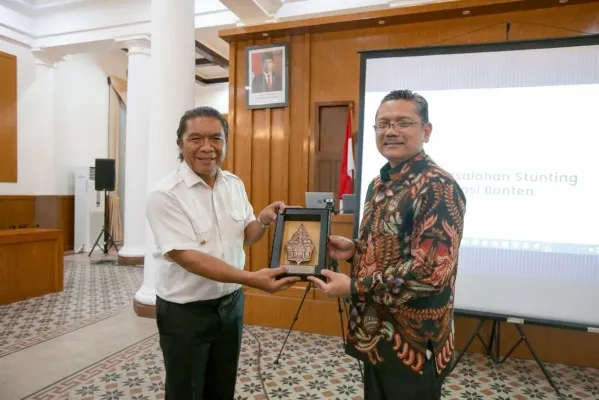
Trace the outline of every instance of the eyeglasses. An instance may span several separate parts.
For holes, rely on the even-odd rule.
[[[404,121],[398,121],[393,123],[385,122],[380,122],[373,126],[374,130],[378,133],[383,133],[387,131],[391,126],[395,132],[399,132],[408,128],[414,125],[422,124],[422,122]]]

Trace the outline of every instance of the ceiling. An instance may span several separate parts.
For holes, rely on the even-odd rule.
[[[228,53],[228,48],[224,51],[218,51],[214,48],[222,47],[222,45],[214,46],[214,42],[212,46],[211,46],[206,43],[211,42],[205,40],[202,42],[196,39],[195,43],[196,57],[196,82],[203,85],[228,82],[229,70],[229,64],[228,57],[224,56]]]
[[[147,30],[151,20],[151,8],[152,0],[0,0],[0,36],[2,26],[8,24],[23,42],[29,41],[31,46],[46,48],[56,46],[70,48],[79,48],[94,42],[81,39],[75,42],[68,41],[71,38],[88,34],[102,39],[94,41],[96,46],[106,46],[115,45],[109,32],[143,29]],[[461,0],[195,0],[196,81],[200,84],[227,82],[228,72],[229,45],[219,37],[218,33],[221,29],[302,19],[316,18],[331,15],[363,12],[372,10]],[[102,29],[108,32],[102,37],[99,33]],[[120,33],[125,36],[132,33]]]

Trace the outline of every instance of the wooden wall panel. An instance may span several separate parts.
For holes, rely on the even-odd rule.
[[[63,291],[63,262],[64,258],[62,234],[61,230],[47,229],[18,229],[0,231],[0,305],[4,305],[52,293]]]
[[[63,231],[63,241],[64,251],[69,251],[74,249],[74,195],[42,195],[38,196],[30,195],[15,196],[0,196],[0,230],[24,228],[37,228],[58,229]]]
[[[223,37],[230,41],[231,56],[229,114],[234,135],[226,165],[243,180],[256,212],[272,201],[283,200],[288,204],[304,206],[304,193],[314,188],[312,158],[314,151],[313,131],[314,105],[318,102],[354,101],[353,128],[357,130],[359,103],[359,51],[366,50],[432,45],[494,42],[506,40],[505,21],[512,21],[509,40],[538,39],[599,33],[599,2],[588,0],[569,1],[568,5],[556,7],[554,2],[502,0],[501,1],[457,2],[453,5],[442,4],[427,6],[421,9],[454,8],[450,18],[446,12],[441,19],[433,20],[416,16],[411,20],[427,22],[410,23],[404,18],[400,24],[385,24],[365,27],[363,15],[354,16],[356,29],[348,27],[353,23],[345,16],[338,18],[349,21],[341,32],[315,28],[313,23],[288,22],[238,30],[241,40],[235,41],[235,32],[229,30]],[[246,69],[245,48],[254,44],[289,41],[290,85],[289,107],[267,110],[247,110],[245,104]],[[548,361],[599,367],[599,336],[590,334],[539,327],[526,327],[527,332],[543,358]],[[298,287],[273,295],[249,291],[246,306],[246,322],[288,328],[304,288]],[[313,292],[308,297],[312,303],[303,310],[296,329],[339,335],[335,302]],[[248,268],[255,270],[267,266],[273,231],[268,239],[248,250]],[[509,7],[529,10],[497,14],[476,15],[476,9],[467,17],[462,16],[460,3],[472,7],[504,3],[503,11]],[[462,346],[476,321],[459,317],[456,323],[458,346]],[[514,343],[513,326],[502,330],[502,349],[506,350]],[[516,356],[531,357],[526,348],[516,351]],[[409,13],[414,11],[390,11],[380,11],[381,17],[393,13]],[[259,39],[265,31],[270,32],[269,40]],[[475,343],[471,350],[480,352],[481,346]],[[335,17],[323,18],[330,24]],[[431,116],[434,123],[434,109]],[[289,25],[287,30],[280,27]]]
[[[235,65],[231,67],[234,71],[235,81],[244,83],[242,87],[234,86],[230,93],[230,98],[239,106],[229,112],[233,139],[228,145],[228,159],[225,165],[243,180],[256,214],[273,201],[283,200],[286,204],[304,206],[304,194],[308,189],[308,175],[304,173],[308,168],[311,131],[309,97],[309,69],[310,55],[309,36],[295,37],[288,36],[277,40],[277,42],[292,41],[290,63],[298,63],[297,71],[306,71],[305,74],[294,74],[290,76],[290,103],[296,106],[299,113],[290,113],[288,108],[247,110],[245,106],[245,71],[246,65],[245,46],[271,43],[270,39],[232,44],[230,50],[234,55]],[[270,228],[268,240],[264,240],[245,250],[249,260],[249,268],[253,270],[268,266],[274,228]]]
[[[270,151],[270,110],[255,110],[253,118],[252,157],[251,170],[252,182],[255,182],[254,189],[251,195],[250,200],[255,209],[256,215],[269,204],[270,192],[270,165],[272,161]],[[269,244],[267,240],[262,240],[252,246],[251,253],[251,261],[252,269],[260,269],[268,266],[268,246]]]
[[[288,157],[289,145],[289,138],[285,133],[286,124],[284,120],[288,119],[288,108],[283,109],[273,109],[270,114],[271,118],[270,123],[271,130],[270,143],[270,156],[269,186],[270,192],[267,200],[274,199],[279,200],[288,204],[288,175],[289,161]],[[270,265],[271,246],[274,236],[274,228],[269,229],[267,248],[267,265]]]
[[[252,188],[251,171],[252,147],[252,129],[253,131],[252,113],[245,109],[246,98],[244,86],[231,85],[235,102],[240,106],[234,109],[229,108],[230,123],[234,138],[228,150],[229,163],[232,167],[231,171],[241,178],[244,182],[246,191],[249,199],[251,199]],[[240,43],[232,47],[235,54],[232,59],[236,61],[236,65],[230,64],[230,73],[234,73],[234,80],[237,82],[245,82],[245,71],[246,61],[244,51],[245,47],[252,44],[250,41],[246,43]],[[248,268],[252,269],[251,256],[251,249],[247,246],[245,249]]]
[[[0,182],[16,183],[18,175],[17,146],[17,107],[18,103],[17,94],[17,58],[12,55],[0,52]]]
[[[0,230],[8,229],[31,228],[35,228],[35,216],[36,208],[34,196],[0,196]]]
[[[63,231],[63,241],[65,251],[74,250],[74,196],[70,195],[44,195],[40,196],[35,196],[35,228],[59,229]]]
[[[229,115],[234,116],[231,124],[235,138],[233,146],[229,151],[229,157],[232,157],[233,167],[232,171],[244,181],[249,198],[251,199],[252,185],[252,177],[251,172],[252,154],[253,113],[245,108],[246,100],[244,87],[245,77],[246,60],[244,50],[246,46],[252,45],[252,41],[245,43],[240,43],[237,47],[235,61],[236,59],[236,65],[234,69],[235,74],[234,78],[235,82],[239,82],[243,86],[232,85],[235,89],[235,102],[238,106],[233,110],[229,108]]]
[[[64,251],[70,251],[74,250],[74,196],[67,195],[69,196],[61,196],[60,207],[60,212],[62,216],[60,225],[53,227],[54,228],[60,229],[63,231],[63,235]]]
[[[293,101],[289,108],[292,113],[291,127],[289,131],[290,137],[290,161],[291,169],[289,178],[291,183],[290,198],[290,204],[305,206],[305,192],[310,190],[310,179],[313,175],[309,165],[310,157],[314,150],[312,123],[314,117],[311,113],[312,108],[310,99],[311,93],[310,83],[312,78],[310,64],[311,56],[311,34],[307,33],[302,36],[293,36],[290,51],[290,92]]]
[[[227,153],[224,161],[223,168],[229,171],[233,171],[234,167],[233,163],[234,159],[234,151],[236,136],[234,131],[235,125],[236,115],[235,109],[229,109],[227,116],[227,122],[228,120],[230,130],[227,142]],[[229,51],[229,71],[230,75],[235,77],[236,81],[238,68],[237,61],[237,43],[231,43]],[[237,100],[237,92],[240,90],[234,85],[229,85],[229,104],[236,104]]]

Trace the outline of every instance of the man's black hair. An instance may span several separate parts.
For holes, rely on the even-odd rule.
[[[429,123],[428,107],[428,103],[424,97],[416,93],[409,90],[395,90],[388,93],[383,99],[380,104],[390,101],[401,100],[406,100],[414,102],[416,107],[416,111],[420,118],[423,123]]]

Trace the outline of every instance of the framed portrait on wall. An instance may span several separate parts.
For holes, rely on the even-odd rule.
[[[288,43],[278,43],[272,44],[246,47],[246,105],[247,109],[254,109],[284,107],[288,106],[289,98],[289,90],[288,86],[289,78]]]

